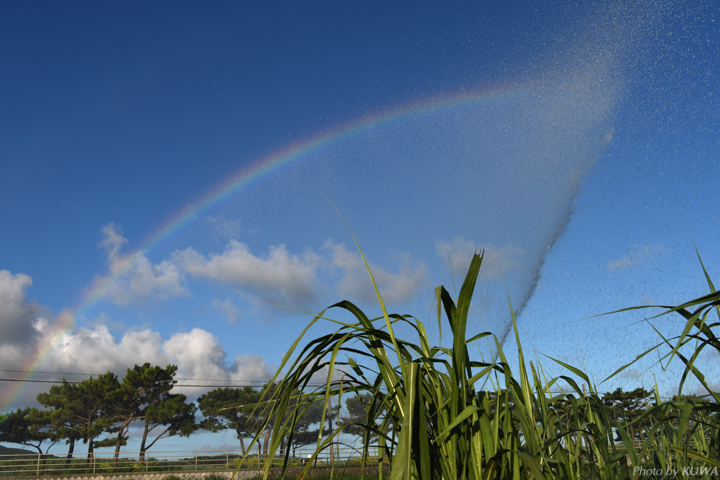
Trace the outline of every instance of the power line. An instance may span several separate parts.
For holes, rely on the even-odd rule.
[[[20,370],[16,370],[0,369],[0,372],[22,373],[39,374],[43,374],[66,375],[82,375],[86,376],[99,375],[97,374],[78,373],[66,372],[54,372],[36,371]]]
[[[243,383],[217,384],[174,384],[173,387],[181,387],[186,388],[190,387],[205,388],[214,388],[227,387],[262,386],[266,383],[260,382],[259,386],[257,381],[252,384],[248,382]],[[32,383],[41,383],[62,384],[63,380],[48,380],[26,379],[16,379],[0,378],[0,382],[7,382]],[[324,387],[325,383],[316,383],[314,384],[307,384],[308,387]],[[77,381],[68,381],[65,383],[72,384],[80,383]],[[194,379],[199,381],[203,379]],[[192,379],[184,379],[187,380],[194,380]]]
[[[35,374],[60,375],[96,376],[103,375],[102,373],[88,373],[66,372],[35,371],[25,370],[18,370],[0,369],[0,372],[20,373]],[[176,377],[176,380],[189,381],[206,381],[229,382],[233,382],[233,380],[206,378],[186,378]],[[249,380],[243,382],[250,383],[264,384],[265,382],[261,380]]]
[[[14,379],[10,379],[0,378],[0,381],[12,382],[33,383],[48,383],[59,384],[63,382],[61,381],[49,380],[44,380]],[[66,382],[69,383],[78,383],[76,382]]]

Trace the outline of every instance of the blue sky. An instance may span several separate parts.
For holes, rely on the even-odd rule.
[[[708,1],[694,0],[676,6],[674,2],[599,2],[591,7],[563,2],[463,2],[457,5],[410,2],[213,3],[169,2],[119,4],[28,2],[0,6],[0,53],[4,71],[0,99],[0,357],[3,378],[57,379],[64,373],[120,373],[142,361],[179,364],[182,377],[238,384],[265,380],[308,319],[273,303],[315,312],[345,297],[377,312],[349,231],[322,194],[326,194],[347,219],[371,262],[391,310],[432,322],[433,287],[452,284],[448,254],[459,286],[470,252],[484,247],[487,255],[476,297],[473,328],[503,334],[510,318],[503,279],[516,309],[524,348],[585,366],[598,383],[657,340],[639,314],[587,317],[629,306],[679,303],[707,292],[692,242],[696,244],[712,277],[720,275],[718,189],[720,130],[718,96],[718,7]],[[640,367],[598,388],[649,386],[656,377],[664,395],[676,388],[677,370]],[[1,382],[2,409],[27,405],[46,385]],[[166,442],[166,446],[221,446],[234,440],[207,435],[198,440]],[[264,163],[277,165],[247,185],[227,181]],[[198,214],[166,235],[158,234],[187,208]],[[704,358],[709,382],[720,384],[716,358]],[[107,290],[91,302],[89,294],[108,277]],[[679,326],[667,318],[660,326],[670,334]]]

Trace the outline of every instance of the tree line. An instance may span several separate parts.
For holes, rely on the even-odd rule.
[[[96,448],[115,447],[114,464],[118,461],[121,448],[127,444],[131,425],[141,426],[140,463],[144,460],[147,451],[161,439],[177,435],[187,437],[200,429],[217,432],[228,429],[234,431],[239,441],[243,456],[246,452],[245,439],[258,437],[262,454],[267,454],[269,437],[276,419],[266,417],[267,408],[263,405],[262,398],[270,398],[277,385],[267,384],[258,389],[247,386],[240,388],[218,388],[200,396],[196,403],[188,401],[187,395],[171,393],[176,381],[177,366],[169,365],[164,368],[146,363],[127,370],[122,380],[111,372],[79,382],[63,382],[36,396],[37,400],[45,409],[25,408],[0,415],[0,442],[18,444],[35,448],[41,454],[46,454],[52,446],[61,441],[68,445],[67,458],[69,463],[79,442],[87,445],[87,460],[91,463]],[[297,421],[295,430],[290,440],[293,447],[300,447],[317,441],[319,435],[327,435],[333,428],[333,423],[338,421],[340,408],[319,401],[313,403]],[[350,414],[340,419],[341,424],[361,421]],[[321,434],[318,425],[325,409],[326,428]],[[195,414],[199,411],[203,419],[198,421]]]
[[[73,458],[76,445],[80,442],[87,444],[87,460],[91,463],[95,448],[115,447],[114,464],[118,460],[121,447],[127,444],[131,424],[141,426],[140,462],[144,461],[147,451],[161,439],[177,435],[187,437],[200,429],[212,432],[230,430],[235,431],[243,456],[246,452],[245,438],[256,438],[261,454],[267,454],[269,441],[276,419],[265,416],[272,409],[263,404],[263,399],[273,398],[277,384],[267,384],[260,388],[218,388],[200,396],[196,403],[188,401],[186,395],[172,393],[178,366],[169,365],[164,368],[146,363],[127,370],[122,380],[111,372],[75,383],[65,381],[36,396],[37,400],[45,409],[29,408],[19,409],[0,416],[0,441],[34,447],[41,455],[62,440],[68,445],[67,460]],[[340,405],[334,407],[322,400],[313,402],[296,422],[292,436],[286,439],[296,448],[316,442],[318,438],[333,432],[333,422],[346,433],[361,436],[371,434],[365,427],[366,419],[376,417],[369,409],[373,400],[366,394],[346,397],[342,416]],[[616,427],[629,430],[631,438],[640,440],[653,419],[642,415],[654,405],[650,392],[640,388],[626,393],[619,389],[604,395],[603,400]],[[325,430],[318,431],[324,409],[325,413]],[[195,415],[199,411],[203,417],[199,422]],[[366,440],[373,442],[378,436],[373,435]]]

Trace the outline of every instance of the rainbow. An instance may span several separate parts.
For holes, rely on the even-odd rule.
[[[234,197],[269,174],[289,165],[307,158],[340,142],[346,141],[375,129],[394,122],[418,119],[461,107],[514,101],[530,93],[531,89],[527,85],[480,91],[467,91],[416,101],[356,119],[325,131],[310,138],[290,145],[269,155],[250,165],[241,169],[202,195],[200,199],[180,210],[164,222],[143,242],[137,251],[123,257],[108,275],[97,279],[84,293],[75,307],[63,312],[52,328],[52,333],[27,365],[25,378],[16,384],[4,398],[0,398],[0,412],[6,411],[14,405],[26,386],[37,374],[33,373],[42,367],[52,352],[75,327],[75,319],[84,317],[88,311],[101,302],[108,294],[116,281],[131,270],[138,260],[200,218],[210,209]]]

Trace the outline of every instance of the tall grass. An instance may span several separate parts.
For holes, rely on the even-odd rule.
[[[289,461],[294,424],[313,401],[333,399],[335,406],[347,395],[370,393],[362,450],[367,458],[370,434],[376,435],[382,452],[379,478],[383,478],[383,460],[389,463],[392,479],[599,479],[640,478],[650,471],[680,469],[675,478],[697,478],[698,467],[713,469],[718,463],[720,436],[717,393],[713,393],[713,403],[690,400],[662,403],[655,387],[657,405],[644,415],[654,420],[638,447],[624,429],[616,429],[603,402],[584,371],[555,359],[547,358],[565,368],[568,374],[550,378],[540,363],[525,360],[514,315],[511,320],[517,341],[518,371],[512,371],[499,341],[488,332],[468,337],[468,314],[483,255],[475,254],[456,300],[442,286],[436,289],[438,327],[450,328],[452,347],[432,346],[425,325],[414,316],[389,314],[369,270],[382,314],[372,319],[350,301],[341,301],[315,317],[285,356],[274,380],[281,378],[278,388],[269,393],[264,404],[270,411],[265,426],[272,429],[269,458],[265,465],[264,479],[270,474],[271,458],[279,451]],[[668,313],[679,313],[687,322],[681,336],[663,341],[670,346],[667,361],[677,357],[687,365],[681,381],[692,375],[710,389],[695,363],[704,348],[720,350],[720,344],[708,317],[713,308],[717,312],[720,296],[707,276],[712,293],[676,307],[665,307]],[[497,361],[474,361],[468,353],[474,341],[493,341],[498,353]],[[326,437],[317,439],[315,458],[340,442],[344,427],[339,427]],[[335,331],[301,344],[310,327],[321,320],[336,324]],[[311,377],[327,370],[326,387],[311,391]],[[345,322],[330,318],[329,313],[338,309],[351,314],[352,321]],[[412,333],[411,338],[399,338],[395,332],[401,324]],[[696,342],[692,356],[684,356],[683,346]],[[589,393],[578,387],[576,378],[589,385]],[[567,393],[555,393],[561,382]],[[312,458],[303,471],[303,477],[312,466]],[[621,443],[614,440],[615,434],[621,435]]]

